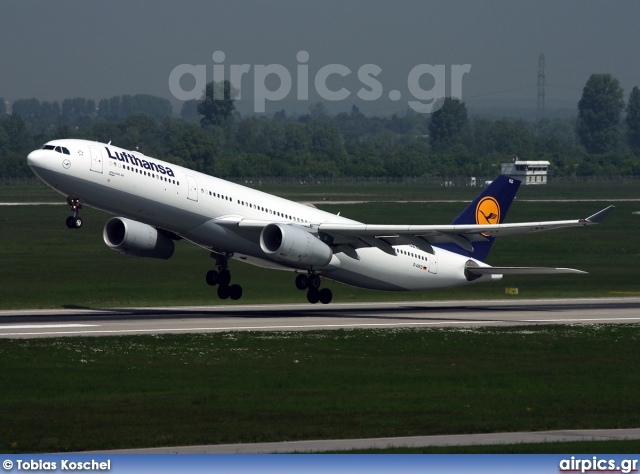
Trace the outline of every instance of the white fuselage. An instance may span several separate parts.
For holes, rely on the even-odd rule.
[[[43,149],[32,152],[28,158],[29,165],[38,177],[59,193],[80,198],[86,205],[172,232],[202,247],[216,252],[232,254],[235,259],[263,267],[307,271],[307,267],[281,261],[264,253],[257,238],[217,224],[216,219],[246,219],[293,224],[309,228],[324,223],[355,223],[355,221],[243,186],[108,144],[76,139],[52,140],[48,145],[64,147],[68,152]],[[470,258],[436,247],[431,255],[411,245],[396,245],[394,256],[375,247],[357,248],[358,259],[341,252],[335,253],[327,266],[313,269],[333,280],[360,287],[381,290],[420,290],[450,287],[469,283],[464,275],[464,267]],[[475,281],[489,281],[496,276],[486,276]]]

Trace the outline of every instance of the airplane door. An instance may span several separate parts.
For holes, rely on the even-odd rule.
[[[186,178],[187,178],[188,190],[188,199],[194,201],[198,201],[197,183],[195,178],[191,176],[187,175]]]
[[[101,152],[100,148],[94,147],[90,147],[91,159],[91,171],[97,172],[99,173],[103,173],[103,161]]]
[[[429,254],[429,262],[428,271],[433,274],[437,274],[438,269],[438,265],[437,254],[433,253],[435,254]]]

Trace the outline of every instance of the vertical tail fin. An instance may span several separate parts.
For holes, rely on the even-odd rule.
[[[506,175],[500,175],[473,201],[453,220],[452,225],[461,224],[497,224],[502,223],[516,194],[521,182]],[[463,249],[456,244],[439,244],[438,247],[482,261],[485,261],[495,237],[487,237],[486,241],[473,243],[473,252]]]

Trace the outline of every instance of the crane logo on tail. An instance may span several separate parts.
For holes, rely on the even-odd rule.
[[[480,200],[476,208],[476,223],[480,225],[489,224],[500,224],[500,205],[496,199],[490,196],[487,196]]]

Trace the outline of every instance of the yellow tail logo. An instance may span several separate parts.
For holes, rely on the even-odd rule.
[[[476,223],[481,225],[488,224],[496,224],[500,223],[500,206],[497,200],[493,197],[487,196],[479,202],[476,208]]]

